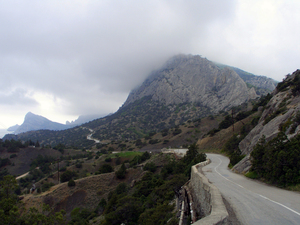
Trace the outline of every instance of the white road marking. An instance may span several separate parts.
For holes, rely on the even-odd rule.
[[[294,213],[300,216],[300,213],[280,203],[270,199],[264,196],[254,192],[248,189],[247,189],[240,185],[232,181],[225,177],[217,171],[217,168],[221,165],[222,161],[219,157],[216,158],[218,158],[220,162],[214,169],[216,173],[228,181],[238,186],[255,194],[267,200],[280,206],[285,208]]]

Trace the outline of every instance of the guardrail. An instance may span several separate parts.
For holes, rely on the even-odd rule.
[[[221,225],[228,223],[228,216],[229,216],[222,198],[221,194],[216,186],[210,183],[206,177],[200,172],[200,168],[210,163],[209,159],[204,162],[192,166],[191,173],[191,178],[188,186],[189,186],[193,200],[193,207],[201,217],[201,219],[194,222],[193,224],[198,225]]]

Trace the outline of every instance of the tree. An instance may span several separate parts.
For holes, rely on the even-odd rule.
[[[122,179],[125,178],[126,172],[126,168],[124,164],[124,162],[118,171],[116,171],[116,175],[118,179]]]
[[[6,194],[6,198],[9,198],[9,194],[14,192],[14,190],[18,188],[17,182],[14,176],[10,175],[5,175],[7,176],[4,176],[2,181],[0,183],[1,187],[5,193]]]
[[[156,166],[154,162],[149,162],[151,163],[146,163],[146,164],[143,169],[145,172],[147,170],[151,172],[155,172],[156,170]]]
[[[73,171],[67,170],[62,174],[61,173],[60,180],[61,182],[65,182],[68,181],[74,177],[78,176],[77,175],[77,173]]]
[[[68,183],[68,186],[71,187],[76,185],[75,181],[72,179],[70,179]]]
[[[105,164],[101,166],[99,170],[100,173],[108,173],[113,172],[113,170],[112,166],[108,164]]]

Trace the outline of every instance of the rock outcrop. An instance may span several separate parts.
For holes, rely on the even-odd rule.
[[[292,91],[289,85],[285,90],[279,91],[276,89],[272,92],[273,96],[268,103],[265,108],[258,123],[242,141],[240,142],[239,147],[242,153],[242,155],[246,155],[246,157],[233,167],[233,171],[240,173],[244,173],[248,172],[251,167],[251,159],[250,155],[254,147],[263,136],[265,137],[266,141],[269,141],[278,135],[281,130],[280,127],[289,121],[290,121],[288,128],[285,132],[289,139],[295,136],[300,132],[300,127],[298,123],[294,132],[290,132],[293,120],[296,116],[300,109],[300,95],[293,96]],[[285,82],[292,82],[296,74],[300,75],[300,71],[296,71],[293,75],[287,78]]]
[[[152,100],[160,102],[167,105],[184,103],[189,102],[196,103],[200,103],[204,106],[209,108],[214,113],[231,108],[232,106],[236,106],[252,98],[256,98],[257,96],[254,89],[249,90],[245,82],[240,78],[238,74],[228,67],[221,69],[210,61],[199,56],[187,55],[178,55],[167,62],[163,68],[157,71],[153,72],[151,76],[138,88],[132,91],[123,106],[126,106],[133,102],[146,96],[151,96]]]

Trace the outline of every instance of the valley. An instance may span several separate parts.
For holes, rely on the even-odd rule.
[[[141,86],[131,92],[124,104],[116,113],[92,121],[76,127],[60,131],[40,130],[7,135],[0,141],[1,177],[3,181],[14,178],[29,171],[27,176],[19,179],[14,191],[2,196],[3,201],[9,196],[20,207],[15,199],[21,198],[25,207],[21,210],[18,218],[22,221],[30,220],[23,215],[39,216],[41,212],[50,217],[54,212],[61,213],[64,223],[99,224],[178,224],[181,199],[180,188],[190,180],[192,166],[209,158],[212,162],[201,169],[207,177],[218,188],[235,213],[242,224],[297,224],[299,217],[299,193],[280,190],[274,186],[299,192],[300,178],[299,174],[300,94],[300,74],[299,70],[288,76],[272,90],[253,88],[262,79],[269,88],[273,82],[264,78],[247,77],[252,83],[246,83],[232,68],[224,68],[198,56],[185,56],[181,55],[173,58],[162,68],[152,73]],[[188,149],[184,157],[176,155],[172,149]],[[183,221],[188,225],[193,218],[187,209]],[[47,213],[41,211],[45,202],[49,207]],[[11,215],[7,212],[2,215],[9,220]],[[30,211],[31,206],[39,209],[34,213]],[[201,212],[195,218],[201,222]],[[268,93],[261,97],[258,93]],[[34,193],[30,192],[34,184]],[[269,183],[264,185],[259,182]]]

